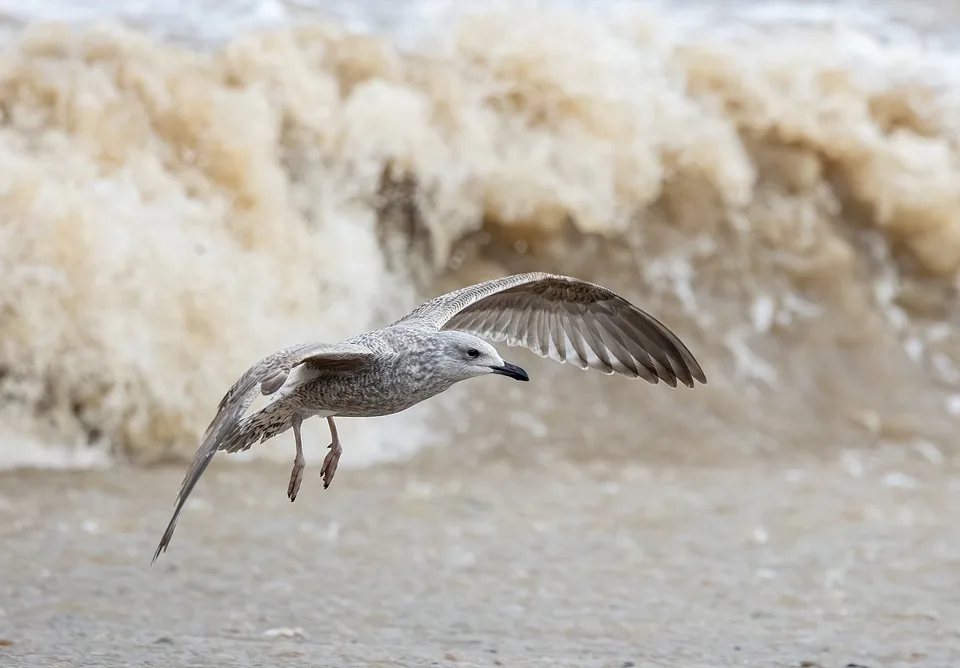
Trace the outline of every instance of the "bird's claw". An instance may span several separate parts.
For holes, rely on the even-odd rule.
[[[331,443],[328,447],[330,451],[324,459],[320,473],[324,481],[324,489],[328,488],[334,477],[342,450],[339,443]]]
[[[288,496],[291,502],[295,501],[297,495],[302,481],[305,462],[295,460],[293,468],[291,472],[290,480],[288,486]]]

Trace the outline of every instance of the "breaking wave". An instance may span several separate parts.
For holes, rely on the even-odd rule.
[[[648,447],[743,448],[885,440],[949,447],[960,406],[960,325],[956,277],[960,261],[960,58],[911,41],[882,39],[863,31],[769,24],[760,29],[692,28],[679,11],[620,13],[615,20],[571,11],[508,10],[463,16],[447,31],[404,51],[384,37],[352,33],[332,22],[240,34],[212,50],[175,45],[117,26],[28,25],[4,47],[0,60],[0,393],[5,434],[0,434],[0,463],[51,463],[32,443],[119,454],[141,462],[191,454],[222,393],[253,360],[291,341],[342,338],[397,317],[435,290],[509,271],[541,268],[600,280],[653,312],[681,335],[704,365],[711,384],[692,393],[652,390],[534,362],[543,375],[564,374],[564,389],[542,380],[545,397],[510,419],[530,422],[530,438],[544,438],[544,424],[575,395],[595,397],[588,414],[640,413]],[[409,453],[433,435],[426,405],[399,416],[347,424],[342,431],[360,447],[354,463]],[[635,427],[607,419],[597,444],[637,444]],[[317,451],[327,444],[322,424],[312,426]]]

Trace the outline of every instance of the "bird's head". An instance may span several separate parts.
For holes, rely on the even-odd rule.
[[[479,376],[490,374],[498,374],[521,381],[528,381],[529,377],[525,370],[502,359],[495,348],[485,341],[468,333],[456,331],[440,331],[433,339],[431,348],[437,370],[446,377],[456,382]]]

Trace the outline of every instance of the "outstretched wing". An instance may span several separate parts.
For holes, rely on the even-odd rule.
[[[246,371],[224,396],[219,405],[217,413],[208,427],[197,451],[184,477],[175,505],[175,509],[151,562],[155,562],[161,552],[165,551],[171,539],[180,513],[189,495],[215,454],[220,443],[247,411],[259,392],[271,395],[281,387],[292,369],[300,365],[306,365],[327,370],[343,370],[358,369],[373,363],[375,356],[372,350],[360,345],[343,343],[333,344],[310,343],[291,346],[263,358]]]
[[[537,272],[509,276],[472,285],[437,297],[420,306],[400,322],[414,320],[439,329],[460,330],[512,346],[519,346],[562,363],[569,362],[583,369],[592,368],[607,374],[617,373],[632,378],[641,377],[655,385],[660,379],[675,388],[678,380],[691,389],[696,381],[706,383],[705,374],[692,354],[674,333],[655,318],[604,287],[566,276]]]

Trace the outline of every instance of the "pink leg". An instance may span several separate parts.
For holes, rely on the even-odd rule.
[[[292,419],[292,426],[296,443],[296,455],[288,487],[288,496],[291,502],[295,500],[302,481],[305,464],[305,459],[303,454],[300,428],[302,423],[302,418],[298,415],[294,415]]]
[[[334,477],[342,450],[335,423],[332,417],[327,417],[332,439],[331,443],[329,446],[330,451],[325,458],[320,472],[324,480],[324,489],[328,488]]]

